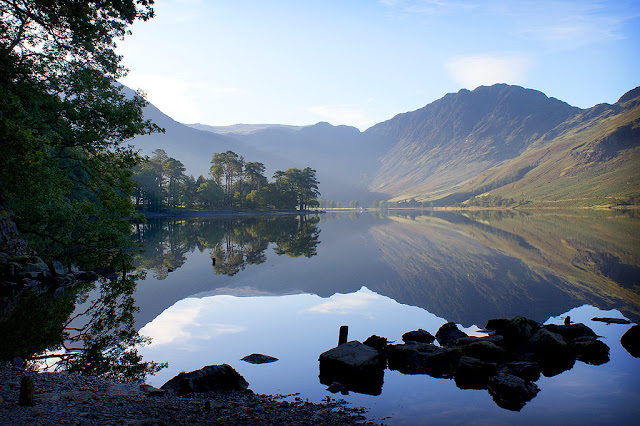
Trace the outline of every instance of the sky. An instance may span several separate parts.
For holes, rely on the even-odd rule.
[[[323,121],[354,126],[362,130],[404,112],[420,108],[449,93],[497,83],[507,83],[534,89],[584,109],[603,102],[613,103],[625,92],[640,85],[640,0],[585,1],[545,0],[267,0],[156,0],[156,17],[147,22],[137,22],[131,27],[132,33],[117,46],[130,73],[120,81],[131,88],[145,91],[148,100],[178,122],[217,125],[272,123],[277,124],[308,125]]]

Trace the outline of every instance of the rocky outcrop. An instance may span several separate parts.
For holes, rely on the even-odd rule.
[[[342,384],[346,389],[361,393],[376,395],[381,394],[386,359],[375,349],[357,341],[349,341],[325,352],[319,356],[320,382],[328,386],[338,383]]]
[[[160,389],[179,396],[195,393],[214,391],[243,391],[247,390],[249,384],[237,371],[227,364],[206,366],[201,369],[187,373],[183,372],[174,377],[165,383]]]
[[[375,360],[378,369],[379,356],[386,356],[388,368],[406,374],[424,374],[439,378],[453,378],[460,389],[487,389],[498,406],[506,409],[518,411],[540,391],[535,383],[541,375],[552,376],[571,368],[577,360],[591,364],[598,365],[609,361],[609,347],[598,339],[597,335],[588,327],[583,324],[543,325],[524,317],[516,317],[512,319],[493,319],[488,321],[486,328],[491,334],[485,337],[468,336],[458,328],[455,323],[449,322],[440,327],[435,337],[440,345],[413,340],[430,340],[423,329],[403,334],[404,344],[386,344],[387,339],[373,335],[368,340],[375,343],[377,351],[369,347],[368,352]],[[364,357],[359,360],[354,356],[349,356],[355,363],[348,368],[356,371],[367,364]],[[630,346],[634,340],[637,349],[638,340],[637,331],[629,331],[629,337],[624,339]],[[321,382],[328,385],[343,383],[339,377],[334,376],[331,381]],[[332,351],[337,353],[345,344],[323,354],[321,358]],[[354,351],[361,346],[358,342],[351,342]],[[356,390],[353,382],[347,389]],[[378,371],[381,387],[381,375]]]
[[[412,331],[402,334],[402,340],[406,343],[410,342],[427,343],[432,343],[436,338],[428,332],[422,329]]]
[[[640,358],[640,325],[633,325],[621,338],[621,344],[633,357]]]

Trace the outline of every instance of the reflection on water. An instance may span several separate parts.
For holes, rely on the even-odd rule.
[[[617,388],[619,399],[605,398],[607,410],[639,396],[630,379],[639,372],[639,364],[619,344],[619,336],[630,326],[594,324],[587,315],[640,319],[640,236],[638,218],[604,212],[552,213],[475,212],[325,214],[318,216],[263,216],[248,218],[157,221],[137,228],[136,237],[149,248],[138,258],[139,268],[151,271],[135,293],[141,309],[135,322],[154,341],[144,352],[146,358],[169,362],[170,368],[155,375],[153,384],[160,384],[181,370],[190,371],[208,364],[228,362],[249,380],[253,391],[269,393],[301,392],[303,396],[319,400],[328,393],[318,381],[317,355],[336,345],[339,325],[350,325],[350,339],[364,340],[373,333],[396,341],[406,331],[422,328],[434,333],[443,322],[454,321],[469,333],[491,318],[523,316],[542,322],[571,312],[572,320],[588,323],[611,348],[611,362],[597,367],[577,362],[574,368],[554,378],[541,378],[537,385],[543,390],[517,415],[495,407],[486,392],[461,392],[448,380],[403,375],[386,370],[380,397],[351,394],[348,400],[370,407],[375,413],[414,423],[427,411],[434,422],[457,422],[440,416],[448,410],[460,411],[461,420],[512,421],[532,423],[563,412],[557,404],[575,405],[570,414],[591,422],[576,410],[620,422],[625,416],[609,413],[593,412],[597,393],[604,390],[593,378],[604,381],[608,389]],[[263,353],[280,359],[272,364],[253,365],[238,361],[250,353]],[[568,390],[576,382],[582,384],[578,393]]]

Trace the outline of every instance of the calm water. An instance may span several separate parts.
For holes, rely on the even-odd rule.
[[[136,320],[142,334],[152,337],[154,342],[141,351],[145,358],[170,364],[148,381],[157,387],[181,371],[190,371],[212,364],[229,363],[246,378],[254,392],[274,394],[300,393],[301,398],[317,401],[332,395],[318,380],[318,355],[336,345],[340,325],[349,325],[349,340],[363,340],[374,333],[399,342],[403,332],[423,328],[434,334],[444,322],[453,321],[472,336],[491,318],[523,315],[541,322],[562,323],[566,315],[591,327],[611,349],[611,361],[598,367],[577,362],[571,370],[536,382],[542,391],[518,413],[498,408],[486,390],[459,390],[453,381],[386,370],[381,396],[357,394],[337,395],[355,405],[367,406],[371,418],[393,424],[439,423],[600,424],[633,423],[640,417],[640,359],[634,358],[620,345],[620,337],[631,326],[591,322],[592,316],[640,319],[640,221],[625,214],[583,212],[539,214],[485,212],[461,214],[446,212],[434,214],[415,212],[385,215],[366,213],[297,217],[210,218],[151,222],[136,229],[136,236],[147,248],[138,260],[139,268],[147,270],[147,278],[139,283],[135,298],[140,308]],[[253,365],[239,359],[254,352],[279,357],[276,363]]]

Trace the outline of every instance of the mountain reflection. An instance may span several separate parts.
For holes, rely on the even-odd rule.
[[[209,219],[169,220],[150,220],[145,224],[136,224],[134,231],[134,238],[145,245],[144,251],[136,258],[136,267],[152,271],[155,277],[161,280],[166,278],[168,273],[184,264],[186,260],[186,253],[196,250],[203,252],[208,249],[212,258],[212,267],[216,274],[232,276],[243,270],[248,265],[263,264],[266,260],[266,251],[270,244],[274,244],[274,251],[279,255],[286,255],[290,257],[311,257],[317,254],[317,246],[319,242],[318,216],[294,215],[290,216],[264,216]]]

